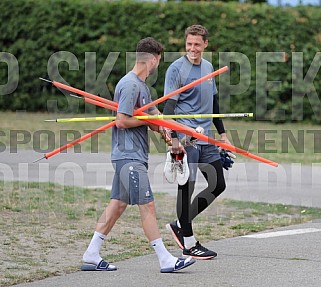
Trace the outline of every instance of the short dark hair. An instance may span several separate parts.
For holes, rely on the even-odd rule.
[[[208,31],[204,26],[200,25],[193,25],[186,28],[185,33],[185,39],[186,39],[188,35],[197,35],[202,36],[202,37],[205,42],[208,38]]]
[[[161,44],[153,38],[152,37],[148,37],[139,41],[136,48],[136,52],[137,58],[144,58],[149,54],[156,55],[160,55],[163,51],[164,49],[162,44]]]

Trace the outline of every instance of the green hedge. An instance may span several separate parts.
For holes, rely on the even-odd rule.
[[[71,85],[112,99],[114,88],[117,82],[129,69],[126,65],[126,52],[134,51],[137,41],[143,37],[153,36],[164,44],[167,52],[184,51],[184,30],[187,26],[197,23],[205,25],[210,33],[209,45],[207,51],[212,52],[212,59],[215,68],[228,64],[230,68],[230,73],[226,73],[218,79],[222,112],[255,112],[258,119],[268,119],[278,122],[297,120],[304,120],[316,123],[321,123],[320,93],[321,79],[318,70],[319,56],[318,52],[321,42],[320,24],[321,20],[321,9],[314,7],[278,8],[263,4],[257,5],[215,2],[178,2],[158,3],[93,1],[89,0],[1,0],[0,5],[0,86],[0,106],[1,110],[54,111],[65,112],[100,111],[95,108],[63,94],[53,87],[40,81],[39,76],[59,81],[65,80]],[[158,77],[151,80],[154,97],[161,96],[163,92],[164,74],[170,62],[162,62],[159,69]],[[8,80],[8,62],[13,69],[10,80],[19,77],[18,87],[12,93],[4,88]],[[264,61],[260,67],[262,57],[256,52],[285,52],[281,54],[269,54],[268,74],[265,80]],[[304,77],[310,68],[310,79],[306,79],[307,85],[300,81],[292,85],[293,80],[298,81]],[[19,72],[14,69],[14,59],[11,63],[10,54],[15,57],[19,65]],[[280,85],[273,87],[272,81],[280,81]],[[244,67],[250,67],[249,73],[243,73]],[[300,67],[301,55],[304,66],[302,72]],[[48,68],[49,59],[55,63]],[[101,82],[95,80],[100,73]],[[56,70],[59,62],[59,75]],[[240,88],[236,90],[231,84]],[[233,57],[236,62],[230,62]]]

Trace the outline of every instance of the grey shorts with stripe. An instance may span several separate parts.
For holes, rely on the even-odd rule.
[[[139,162],[136,160],[129,160],[118,160],[112,162],[115,173],[112,184],[111,199],[115,199],[120,200],[127,203],[131,205],[142,205],[154,201],[153,193],[151,189],[147,171],[148,167],[147,163]]]

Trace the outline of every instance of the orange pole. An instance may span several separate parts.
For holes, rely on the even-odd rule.
[[[112,106],[116,106],[117,108],[117,103],[113,101],[106,99],[102,97],[98,96],[92,94],[76,88],[69,86],[59,82],[54,81],[50,82],[55,86],[64,90],[66,90],[72,93],[74,93],[82,96],[86,98],[88,98],[111,105]]]
[[[190,83],[162,97],[136,110],[139,112],[140,111],[148,110],[147,109],[160,103],[170,98],[187,90],[188,89],[193,87],[203,82],[220,74],[228,70],[228,67],[226,66],[223,67],[217,70]]]
[[[158,104],[164,101],[197,85],[224,72],[228,70],[228,66],[225,66],[211,73],[196,80],[191,83],[184,86],[160,98],[153,101],[138,109],[137,108],[137,112],[143,111],[149,109],[149,108]],[[103,98],[70,86],[60,83],[61,82],[52,81],[52,84],[57,87],[82,96],[85,97],[114,106],[118,106],[116,102]]]
[[[259,156],[253,154],[247,151],[226,143],[216,140],[215,139],[196,132],[195,130],[179,123],[160,119],[155,119],[151,120],[144,120],[155,124],[190,135],[201,140],[205,141],[236,153],[238,153],[248,157],[276,167],[279,165],[277,163]],[[86,102],[100,106],[112,110],[117,111],[118,104],[117,103],[75,88],[63,84],[58,82],[52,82],[53,85],[77,94],[84,96]],[[142,112],[150,107],[155,105],[196,85],[229,69],[226,66],[191,83],[142,107],[134,111],[134,115],[148,115]],[[115,125],[115,121],[114,121],[99,128],[94,131],[83,136],[49,153],[45,154],[44,158],[48,158],[72,146],[89,138],[94,135],[99,133]]]
[[[115,121],[113,121],[97,129],[92,132],[88,133],[81,137],[77,139],[76,139],[69,143],[50,152],[45,154],[44,157],[45,158],[47,159],[55,155],[56,154],[61,152],[91,137],[115,125]]]
[[[53,85],[64,90],[80,95],[84,97],[86,102],[94,104],[100,106],[99,102],[105,105],[102,107],[112,110],[117,111],[118,104],[115,102],[92,94],[56,81],[49,81],[42,78],[41,79],[51,83]],[[141,112],[178,94],[209,79],[218,75],[228,70],[227,65],[205,76],[166,95],[138,109],[134,111],[134,115],[140,115],[140,111]],[[56,154],[73,146],[78,143],[83,141],[109,128],[115,124],[115,122],[111,122],[94,131],[83,136],[75,140],[44,155],[44,158],[48,159],[50,157]]]
[[[147,119],[143,120],[161,126],[166,127],[172,130],[175,130],[179,132],[187,134],[196,138],[203,141],[219,146],[224,149],[240,154],[253,159],[270,165],[276,167],[278,166],[278,163],[272,161],[254,154],[242,149],[226,143],[220,141],[202,134],[196,132],[195,129],[191,128],[179,123],[171,121],[160,119],[153,119],[149,120]],[[85,99],[86,102],[90,103],[106,108],[106,107],[103,103],[95,102],[95,100]],[[137,115],[148,115],[145,113],[141,112]]]
[[[229,144],[220,141],[202,134],[198,133],[194,129],[173,121],[164,120],[160,119],[155,119],[151,120],[145,120],[146,122],[150,122],[179,132],[187,134],[194,137],[198,139],[221,147],[227,150],[244,155],[245,156],[253,159],[270,165],[276,167],[278,166],[278,163],[272,161],[251,153],[247,151]],[[95,135],[115,125],[116,124],[115,120],[97,129],[96,130],[81,137],[45,155],[45,158],[48,158],[62,151]],[[87,102],[107,109],[106,104],[92,99],[85,98],[86,103]],[[136,112],[140,115],[147,115],[146,113],[142,112]],[[117,110],[116,106],[111,109]]]

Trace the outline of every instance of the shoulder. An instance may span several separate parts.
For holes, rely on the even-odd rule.
[[[114,96],[114,100],[118,100],[119,99],[124,95],[128,96],[135,97],[139,94],[141,89],[142,89],[140,81],[136,78],[129,74],[126,74],[117,84],[115,88]]]
[[[131,72],[130,72],[128,73],[119,80],[118,84],[121,84],[130,82],[134,83],[138,82],[137,78],[133,76],[135,75]]]
[[[186,72],[191,70],[191,64],[184,55],[173,62],[171,64],[168,68],[166,74],[167,76],[171,75],[172,76],[178,76],[186,73]]]
[[[139,87],[141,86],[141,82],[131,73],[129,73],[120,79],[121,80],[117,83],[116,88],[117,89],[121,89],[128,88]]]
[[[203,58],[202,59],[202,65],[206,66],[207,67],[212,69],[213,71],[214,69],[212,63],[207,60]]]
[[[186,61],[185,56],[182,56],[171,63],[168,69],[175,69],[179,70],[181,67],[185,62]]]

